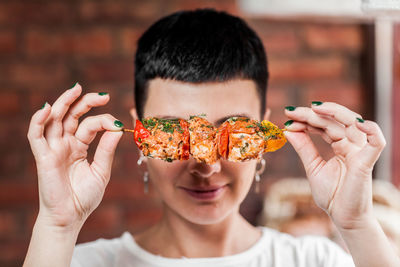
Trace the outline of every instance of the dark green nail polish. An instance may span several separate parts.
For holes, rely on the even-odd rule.
[[[364,123],[364,120],[361,118],[356,118],[358,122],[363,123]]]
[[[42,109],[46,106],[47,102],[46,101],[40,109]]]
[[[124,126],[122,122],[118,120],[115,120],[114,123],[114,125],[120,128]]]
[[[106,92],[99,92],[98,94],[101,96],[108,95],[108,93]]]
[[[286,106],[285,109],[289,111],[294,111],[296,108],[297,107],[291,106]]]
[[[70,88],[74,88],[77,84],[79,82],[77,82]]]
[[[287,127],[291,125],[294,121],[293,120],[289,120],[283,124]]]
[[[319,101],[312,101],[312,105],[319,106],[323,104],[323,102]]]

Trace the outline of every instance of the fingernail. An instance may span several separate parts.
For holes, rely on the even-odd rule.
[[[364,123],[364,120],[361,118],[356,118],[358,122],[363,123]]]
[[[283,124],[287,127],[291,125],[294,121],[293,120],[289,120]]]
[[[74,88],[78,83],[77,81],[70,89]]]
[[[40,109],[42,109],[46,106],[47,102],[46,101]]]
[[[114,123],[114,125],[120,128],[124,126],[122,122],[118,120],[115,120]]]
[[[291,106],[286,106],[285,109],[289,111],[294,111],[296,108],[297,107]]]
[[[108,95],[108,92],[99,92],[98,94],[101,96]]]
[[[312,105],[317,106],[319,106],[323,104],[323,102],[319,101],[312,101]]]

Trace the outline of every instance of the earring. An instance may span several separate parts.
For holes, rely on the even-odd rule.
[[[144,193],[147,194],[149,190],[149,175],[147,171],[145,171],[143,176],[144,188]]]
[[[142,152],[140,152],[140,156],[137,162],[137,166],[138,164],[140,166],[145,158],[145,157]]]
[[[145,194],[147,194],[149,190],[149,175],[147,171],[145,171],[143,175],[144,191]],[[138,165],[140,166],[145,158],[145,157],[142,152],[140,152],[140,156],[137,162]]]
[[[261,165],[260,169],[256,170],[255,175],[254,179],[255,177],[255,192],[258,193],[259,193],[260,189],[259,186],[260,188],[260,182],[261,178],[260,175],[264,172],[266,163],[264,159],[262,158],[260,162],[261,164]]]

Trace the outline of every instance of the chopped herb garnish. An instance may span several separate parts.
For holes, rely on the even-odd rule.
[[[249,145],[246,141],[245,145],[240,148],[240,153],[242,154],[246,152],[248,147],[249,147]]]
[[[173,138],[171,136],[167,139],[170,141],[172,141]]]
[[[190,120],[195,118],[196,117],[206,117],[206,114],[204,113],[197,115],[190,115],[189,118]]]
[[[143,119],[142,122],[143,126],[147,129],[150,128],[154,128],[152,127],[156,126],[157,123],[155,119],[154,118],[151,118],[147,119]]]
[[[138,141],[141,142],[142,142],[141,138],[139,136]]]
[[[172,158],[166,158],[165,161],[170,162],[174,161],[173,160]]]

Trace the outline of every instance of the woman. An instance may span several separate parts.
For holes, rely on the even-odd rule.
[[[102,240],[74,247],[80,229],[91,212],[99,205],[110,176],[113,157],[118,142],[122,135],[122,123],[111,115],[105,114],[86,118],[79,124],[77,120],[93,107],[105,105],[111,98],[105,93],[89,93],[78,99],[82,92],[81,86],[77,84],[60,96],[52,106],[46,104],[32,116],[28,136],[38,168],[40,208],[24,266],[274,266],[353,266],[352,258],[328,240],[312,237],[298,239],[264,228],[253,227],[239,213],[239,206],[248,192],[256,170],[257,161],[233,162],[221,160],[211,165],[196,162],[192,157],[186,161],[175,161],[171,163],[149,158],[144,159],[150,180],[163,200],[163,217],[156,225],[134,236],[128,233],[113,240]],[[214,10],[197,10],[176,13],[162,19],[149,28],[139,40],[135,63],[135,93],[136,109],[130,110],[133,120],[149,117],[188,119],[190,115],[206,113],[209,121],[217,126],[231,116],[239,115],[260,120],[269,118],[269,113],[265,106],[265,98],[268,76],[265,52],[260,39],[241,19]],[[385,144],[381,131],[374,122],[361,120],[361,116],[335,103],[314,102],[310,107],[289,107],[284,111],[288,117],[286,137],[296,150],[304,164],[316,203],[327,212],[342,235],[357,266],[397,266],[399,262],[372,213],[371,196],[371,174],[373,166]],[[319,133],[332,147],[336,156],[326,162],[321,158],[309,137],[308,132]],[[106,130],[99,143],[93,161],[90,165],[86,159],[88,148],[97,132]]]

